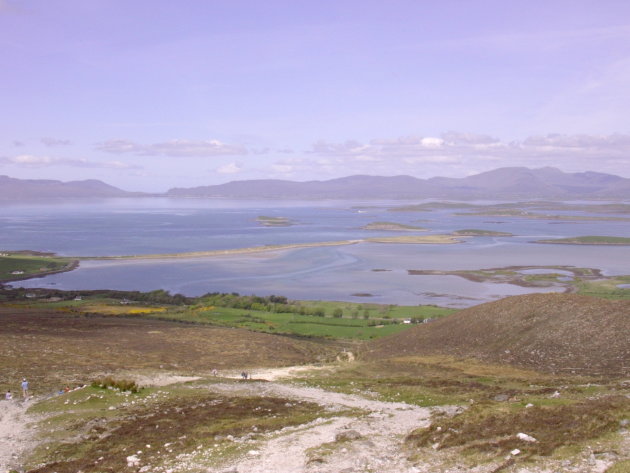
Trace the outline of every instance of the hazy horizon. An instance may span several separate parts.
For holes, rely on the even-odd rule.
[[[327,180],[356,174],[461,177],[503,167],[556,167],[565,172],[596,171],[630,177],[630,4],[621,1],[547,2],[449,1],[432,4],[403,0],[394,2],[349,0],[341,2],[234,1],[230,2],[192,0],[181,5],[165,1],[0,0],[0,42],[6,71],[0,78],[1,100],[0,174],[22,179],[101,180],[122,189],[151,192],[252,179]]]

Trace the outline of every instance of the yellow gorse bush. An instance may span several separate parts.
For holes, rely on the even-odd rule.
[[[199,312],[206,311],[213,311],[215,308],[215,306],[202,306],[198,307],[196,307],[192,310]]]
[[[166,311],[166,308],[162,307],[158,307],[154,308],[153,307],[151,308],[134,308],[128,309],[127,313],[130,314],[142,314],[158,312],[162,312]]]

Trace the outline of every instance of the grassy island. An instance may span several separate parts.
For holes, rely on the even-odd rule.
[[[630,218],[625,217],[605,216],[566,215],[543,214],[519,209],[500,209],[496,210],[488,210],[477,212],[457,212],[453,215],[460,216],[478,216],[501,217],[510,217],[545,220],[566,221],[630,221]]]
[[[446,235],[441,234],[437,235],[415,236],[378,237],[369,238],[364,241],[378,243],[412,244],[453,244],[462,242],[463,241],[451,235]]]
[[[534,243],[553,244],[582,245],[607,245],[611,246],[630,245],[630,238],[623,237],[603,236],[582,236],[580,237],[575,237],[556,239],[539,240]]]
[[[397,231],[427,231],[426,228],[403,224],[392,222],[374,222],[366,225],[361,228],[367,230],[374,230]]]
[[[259,216],[255,219],[258,223],[264,226],[276,227],[281,226],[290,226],[294,224],[292,220],[286,217]]]
[[[455,231],[452,234],[456,236],[513,236],[513,234],[508,232],[502,232],[486,230],[474,229],[465,229],[461,230]]]

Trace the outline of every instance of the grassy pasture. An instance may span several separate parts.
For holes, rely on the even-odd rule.
[[[16,253],[4,252],[0,258],[0,282],[3,282],[20,279],[24,279],[35,276],[48,274],[72,269],[74,262],[72,259],[68,258],[52,257],[54,256],[23,253]]]
[[[181,305],[149,304],[142,302],[129,302],[121,305],[121,300],[97,296],[84,296],[81,300],[68,300],[52,302],[38,301],[28,301],[27,306],[45,309],[53,309],[65,312],[87,313],[129,317],[134,316],[227,327],[244,328],[250,330],[269,333],[338,339],[366,340],[388,335],[404,330],[411,325],[402,323],[404,319],[410,319],[415,321],[446,316],[454,310],[433,306],[405,306],[319,301],[294,301],[290,307],[296,309],[292,312],[279,312],[218,306],[206,304],[203,299],[196,300],[194,304]],[[300,309],[311,310],[320,309],[324,316],[299,314]]]

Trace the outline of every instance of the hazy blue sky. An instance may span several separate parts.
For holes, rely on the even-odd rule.
[[[503,166],[555,166],[569,172],[593,170],[630,177],[630,1],[365,0],[220,0],[0,0],[0,174],[23,178],[81,179],[98,178],[128,190],[162,191],[175,186],[191,186],[254,178],[323,179],[359,174],[459,177]]]

